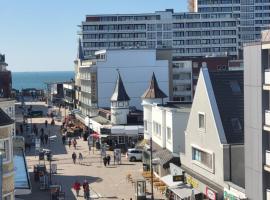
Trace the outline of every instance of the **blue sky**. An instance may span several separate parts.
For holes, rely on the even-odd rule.
[[[177,12],[187,10],[186,0],[42,0],[29,0],[25,1],[19,0],[1,0],[0,17],[1,21],[0,32],[0,52],[6,54],[6,60],[9,65],[9,69],[13,71],[65,71],[73,70],[73,62],[76,55],[77,42],[77,32],[80,28],[76,27],[84,20],[86,14],[123,13],[129,13],[152,12],[159,10],[164,10],[167,8],[172,8]]]

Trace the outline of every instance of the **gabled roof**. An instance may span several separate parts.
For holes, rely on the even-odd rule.
[[[122,81],[121,75],[120,74],[118,70],[118,78],[116,82],[115,88],[111,98],[111,101],[129,101],[130,99],[125,89],[124,85]]]
[[[3,126],[12,124],[15,122],[3,111],[0,107],[0,126]]]
[[[144,93],[142,96],[142,98],[147,99],[156,99],[165,98],[168,96],[159,88],[155,75],[153,71],[152,80],[151,78],[150,84],[148,88]]]
[[[83,49],[82,48],[81,39],[79,38],[78,44],[78,48],[77,57],[78,59],[83,60],[84,58]]]
[[[217,104],[222,123],[225,134],[226,139],[228,144],[240,144],[244,142],[244,111],[243,78],[243,71],[224,71],[220,72],[209,72],[209,74],[214,94]]]

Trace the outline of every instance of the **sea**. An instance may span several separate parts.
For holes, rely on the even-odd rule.
[[[45,81],[46,82],[66,81],[69,81],[74,78],[74,71],[48,71],[46,72],[12,72],[12,87],[15,89],[20,90],[26,88],[46,89]]]

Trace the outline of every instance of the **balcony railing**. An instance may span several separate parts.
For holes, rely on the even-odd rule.
[[[266,150],[266,160],[265,164],[270,167],[270,151],[268,150]]]
[[[266,126],[270,127],[270,110],[265,110],[265,126]]]
[[[265,70],[265,78],[264,76],[265,80],[264,84],[266,85],[270,85],[270,69],[266,69],[268,70]]]

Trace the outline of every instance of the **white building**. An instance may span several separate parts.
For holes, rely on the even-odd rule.
[[[225,190],[227,195],[229,190],[236,199],[244,199],[244,186],[245,182],[244,177],[244,137],[243,128],[244,124],[243,101],[243,72],[239,71],[217,72],[209,72],[205,67],[201,69],[194,98],[185,133],[185,151],[180,154],[181,168],[186,171],[187,182],[192,185],[195,189],[203,193],[205,198],[214,199],[224,199]]]
[[[163,49],[173,49],[174,56],[193,56],[222,55],[227,54],[234,58],[238,56],[238,36],[237,19],[233,17],[233,13],[231,11],[224,13],[174,13],[173,9],[167,9],[164,11],[157,11],[154,13],[128,14],[87,15],[81,26],[81,31],[84,55],[88,58],[94,55],[94,51],[102,49],[127,49],[131,48],[150,49],[162,48]]]
[[[75,85],[80,89],[77,95],[78,107],[84,116],[91,115],[95,115],[94,110],[100,107],[110,107],[110,100],[115,84],[115,74],[117,74],[117,68],[121,71],[126,90],[130,97],[130,101],[129,104],[138,108],[141,108],[141,101],[140,97],[147,86],[149,78],[153,71],[160,77],[160,87],[167,93],[169,89],[168,80],[168,60],[158,60],[156,57],[156,50],[127,49],[125,50],[103,50],[96,52],[96,59],[86,60],[80,59],[79,55],[77,60],[75,68]]]
[[[15,121],[15,100],[12,99],[0,98],[0,107],[11,119]],[[13,123],[12,126],[13,126],[12,131],[12,135],[15,136],[16,134],[15,123]]]
[[[185,131],[190,109],[190,104],[162,104],[162,98],[166,97],[159,90],[156,79],[154,74],[149,88],[143,96],[143,100],[142,102],[144,113],[144,138],[148,139],[152,136],[152,140],[162,148],[167,148],[170,152],[179,154],[179,152],[184,152],[185,143],[185,139],[184,132]],[[153,95],[149,95],[151,91]]]

